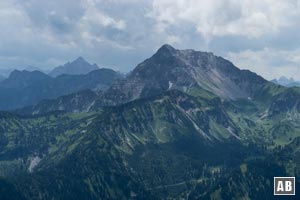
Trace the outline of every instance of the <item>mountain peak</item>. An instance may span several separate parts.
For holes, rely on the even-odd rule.
[[[15,69],[10,73],[9,77],[11,77],[9,78],[17,76],[23,72],[19,71],[21,70]]]
[[[74,62],[84,62],[89,63],[81,56],[78,57],[78,58],[73,61]]]
[[[21,70],[13,70],[7,79],[3,80],[3,82],[1,82],[2,86],[6,87],[7,88],[24,88],[32,84],[34,84],[41,81],[46,81],[51,78],[47,75],[39,71],[35,71],[31,72],[26,70],[19,71]]]
[[[39,76],[42,77],[48,77],[47,75],[39,71],[32,71],[24,70],[20,70],[14,69],[16,70],[13,70],[9,76],[9,79],[15,79],[27,77]]]
[[[282,81],[289,82],[290,81],[294,82],[295,81],[292,77],[288,78],[284,76],[282,76],[277,80]]]
[[[92,66],[91,63],[90,63],[82,57],[80,55],[79,57],[71,62],[66,63],[64,66],[69,65],[72,67],[74,67],[78,65],[80,65],[84,67],[87,67]]]
[[[165,49],[172,50],[176,50],[174,47],[169,44],[163,44],[160,49]]]
[[[163,45],[158,49],[157,53],[163,53],[161,52],[166,53],[173,53],[177,51],[175,48],[168,44],[165,44]]]
[[[143,98],[156,95],[165,91],[173,89],[180,90],[186,92],[192,91],[196,88],[200,88],[224,99],[236,99],[254,97],[255,91],[267,82],[261,77],[247,70],[241,70],[235,66],[229,61],[225,59],[206,52],[197,51],[190,49],[182,50],[176,49],[169,45],[163,45],[153,56],[138,65],[124,81],[117,83],[106,92],[105,95],[106,101],[101,105],[107,105],[107,102],[113,102],[113,104],[120,104],[134,100],[139,98]]]
[[[295,80],[291,77],[292,78],[288,78],[284,76],[282,76],[278,79],[274,79],[270,81],[273,82],[273,83],[288,87],[298,86],[298,87],[300,86],[300,82]]]
[[[97,65],[95,64],[91,64],[82,57],[81,56],[71,62],[69,62],[62,66],[57,67],[49,74],[54,77],[64,74],[76,75],[81,74],[87,74],[92,71],[99,69]]]
[[[36,74],[40,74],[39,72],[35,71],[31,72],[27,70],[20,70],[16,69],[12,71],[9,76],[9,79],[17,79],[22,78],[28,76],[30,76]]]

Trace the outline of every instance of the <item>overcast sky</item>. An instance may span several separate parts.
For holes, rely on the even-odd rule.
[[[202,51],[209,51],[231,60],[237,67],[249,69],[269,79],[276,78],[282,75],[300,80],[300,0],[145,0],[4,0],[0,4],[0,68],[18,68],[29,65],[45,69],[49,69],[81,56],[93,63],[97,63],[101,67],[108,67],[125,72],[134,68],[137,64],[153,54],[163,43],[168,43],[179,49],[191,48]]]

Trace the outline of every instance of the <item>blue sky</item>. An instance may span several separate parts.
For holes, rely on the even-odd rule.
[[[202,51],[209,51],[229,59],[238,67],[249,69],[269,79],[283,75],[300,80],[300,0],[186,0],[69,0],[6,0],[0,2],[0,69],[7,68],[21,68],[29,65],[45,69],[49,69],[81,56],[93,63],[97,63],[101,67],[108,67],[125,72],[134,68],[137,64],[153,54],[162,44],[168,43],[179,49],[191,48]]]

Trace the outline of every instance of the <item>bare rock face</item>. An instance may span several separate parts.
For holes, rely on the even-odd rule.
[[[135,99],[147,97],[155,95],[171,89],[176,89],[187,92],[194,87],[200,87],[215,94],[220,97],[226,99],[251,98],[257,89],[268,83],[263,78],[247,70],[240,70],[227,60],[210,53],[191,50],[178,50],[169,45],[163,45],[152,57],[139,64],[127,78],[112,85],[112,86],[97,103],[98,106],[109,105],[116,105],[131,101]]]

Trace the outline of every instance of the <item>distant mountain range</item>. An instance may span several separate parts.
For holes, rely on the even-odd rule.
[[[15,70],[23,71],[23,70],[27,71],[31,72],[35,71],[39,71],[44,73],[48,73],[47,72],[37,67],[29,66],[25,67],[19,67],[16,69],[0,69],[0,77],[2,77],[2,79],[5,79],[9,77],[11,73]],[[21,68],[22,70],[20,70]]]
[[[289,78],[289,79],[284,76],[283,76],[278,79],[274,79],[270,81],[273,82],[273,83],[288,87],[293,87],[295,86],[300,87],[300,81],[296,81],[292,78]]]
[[[120,79],[122,76],[118,73],[110,69],[103,68],[96,70],[84,75],[63,75],[53,78],[48,75],[38,71],[28,72],[30,71],[22,71],[16,70],[11,73],[9,77],[0,83],[0,110],[10,110],[20,108],[26,106],[35,104],[44,99],[49,99],[56,98],[60,96],[87,89],[96,90],[106,90],[116,79]]]
[[[67,63],[61,66],[56,67],[52,70],[51,71],[43,70],[37,67],[32,66],[22,67],[16,68],[20,71],[24,71],[23,70],[31,72],[35,71],[39,71],[49,75],[53,77],[56,77],[60,75],[82,75],[87,74],[92,71],[99,69],[99,67],[95,64],[91,64],[88,62],[82,57],[78,57],[78,58],[71,62],[67,62]],[[15,70],[13,69],[0,69],[0,81],[4,79],[9,77],[9,75]]]
[[[84,75],[61,75],[54,78],[40,72],[14,71],[9,78],[0,84],[0,94],[2,98],[11,97],[2,103],[3,108],[20,107],[13,112],[0,112],[0,196],[8,199],[140,199],[274,199],[273,180],[275,176],[291,176],[300,177],[300,127],[300,88],[296,87],[289,88],[269,82],[253,72],[237,68],[229,61],[210,53],[191,50],[178,50],[169,45],[163,45],[154,55],[142,62],[129,74],[124,78],[114,71],[106,69],[96,70]],[[38,101],[39,97],[60,93],[69,93],[54,99]],[[28,99],[36,105],[20,108]],[[102,91],[95,90],[99,85],[104,86]]]
[[[49,74],[50,76],[55,77],[65,74],[72,75],[79,75],[86,74],[92,71],[99,69],[97,65],[95,64],[93,64],[93,65],[87,62],[84,58],[80,57],[78,58],[72,62],[69,62],[62,66],[57,67],[52,70]]]

